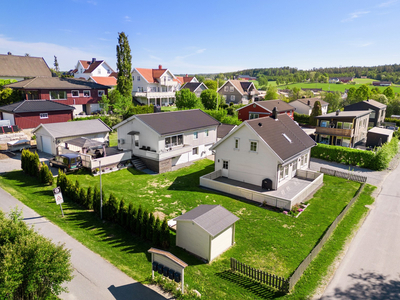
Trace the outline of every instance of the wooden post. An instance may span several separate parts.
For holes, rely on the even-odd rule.
[[[154,254],[153,252],[151,255],[151,261],[152,265],[151,263],[152,273],[152,280],[154,280],[154,273],[153,266],[154,258],[153,260]]]
[[[184,268],[182,268],[181,284],[182,295],[183,293],[184,295]]]

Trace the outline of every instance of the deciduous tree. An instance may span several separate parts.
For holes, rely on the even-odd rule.
[[[209,89],[203,91],[200,96],[201,101],[205,109],[212,110],[216,109],[218,105],[219,99],[219,94],[214,90]]]
[[[208,89],[214,90],[216,91],[218,87],[217,86],[217,81],[211,80],[205,80],[203,83],[206,85]]]
[[[340,92],[334,92],[332,93],[326,93],[324,97],[323,96],[323,100],[329,103],[328,110],[330,112],[335,111],[341,108],[342,106],[342,100]]]
[[[195,94],[188,89],[183,89],[181,90],[176,92],[176,107],[179,109],[192,109],[201,106],[200,104],[201,104],[200,100],[197,98]]]
[[[384,95],[389,99],[393,99],[395,96],[395,94],[392,87],[391,88],[390,86],[386,88],[383,92]]]

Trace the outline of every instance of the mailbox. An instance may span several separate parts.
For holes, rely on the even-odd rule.
[[[181,274],[179,272],[175,272],[174,276],[174,280],[179,283],[181,280]]]
[[[157,262],[153,262],[152,265],[152,269],[153,271],[157,271],[158,269],[158,263]]]
[[[168,277],[173,280],[174,279],[174,275],[175,271],[171,269],[169,271],[169,276]]]
[[[158,264],[158,273],[161,274],[163,273],[163,265],[162,264]]]
[[[164,276],[168,276],[169,272],[169,268],[168,267],[164,267],[163,270],[163,274]]]

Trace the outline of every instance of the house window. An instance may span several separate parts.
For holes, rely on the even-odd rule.
[[[343,138],[342,141],[342,146],[345,147],[350,147],[350,138]]]
[[[205,130],[205,136],[208,137],[209,135],[209,130]]]
[[[192,150],[192,155],[197,155],[198,153],[198,147],[194,148]]]
[[[132,76],[132,81],[135,81],[135,76]]]
[[[230,86],[230,92],[234,92],[234,87],[232,86]]]
[[[135,134],[134,137],[135,143],[135,147],[139,147],[139,135]]]
[[[306,155],[302,156],[301,161],[301,165],[303,166],[307,164],[308,154],[304,154]]]
[[[250,151],[252,152],[256,152],[257,150],[257,142],[255,141],[251,141],[250,144]]]
[[[370,114],[369,118],[371,119],[375,119],[376,115],[376,111],[374,110],[370,110]]]
[[[111,74],[111,70],[109,69],[107,69],[107,74]]]
[[[90,90],[84,90],[83,92],[83,96],[86,97],[90,97]]]
[[[140,76],[137,76],[137,81],[140,81]]]
[[[79,97],[79,91],[77,90],[72,90],[71,93],[72,97]]]
[[[137,92],[143,92],[143,87],[138,87],[137,90]]]
[[[330,136],[328,135],[320,135],[320,139],[319,143],[324,144],[325,144],[329,145],[330,143]]]
[[[235,101],[235,95],[231,95],[230,98],[231,101]]]
[[[337,122],[337,128],[342,129],[343,127],[343,122]]]
[[[227,86],[225,86],[224,89],[225,92],[228,92],[229,87]]]
[[[48,117],[48,113],[40,113],[40,119],[47,119]]]
[[[102,97],[105,93],[105,91],[103,90],[98,90],[98,97]]]
[[[329,124],[330,122],[325,120],[321,120],[320,123],[320,127],[327,127],[325,128],[329,127]]]
[[[289,165],[286,165],[284,168],[284,178],[287,178],[289,173]]]
[[[183,135],[177,135],[175,136],[166,137],[165,140],[165,148],[170,148],[174,146],[182,145],[183,143]]]
[[[228,169],[228,161],[225,161],[224,159],[223,164],[223,169]]]
[[[239,149],[239,138],[235,138],[234,145],[234,149]]]
[[[259,118],[259,114],[257,113],[249,113],[249,119],[254,119]]]
[[[343,129],[352,129],[352,125],[354,124],[348,122],[344,122],[343,125]]]
[[[50,100],[63,100],[67,99],[67,95],[66,91],[50,91]]]
[[[198,139],[198,132],[194,132],[194,139]]]

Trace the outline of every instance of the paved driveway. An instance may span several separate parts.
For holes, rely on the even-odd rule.
[[[3,173],[9,172],[15,170],[20,170],[21,168],[21,152],[15,152],[16,154],[15,156],[9,155],[9,157],[7,158],[0,159],[0,174]],[[44,161],[47,162],[49,158],[53,157],[52,155],[42,152],[38,151],[40,161]],[[1,156],[4,157],[4,155]]]

